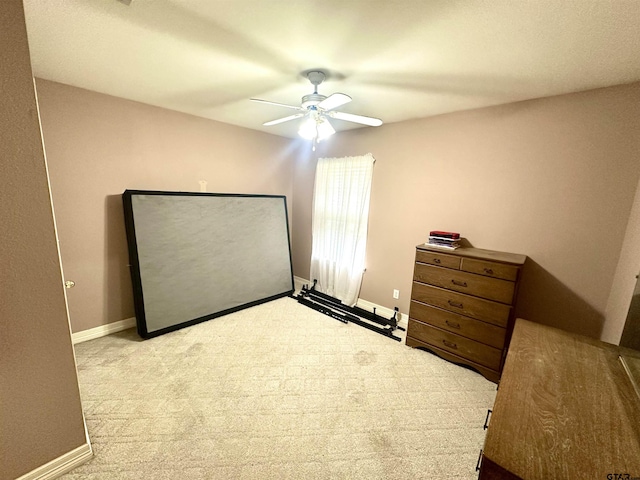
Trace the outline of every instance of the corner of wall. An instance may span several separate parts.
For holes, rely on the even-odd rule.
[[[605,311],[605,322],[602,329],[601,340],[610,343],[618,345],[620,342],[629,308],[637,281],[637,276],[640,272],[640,183],[639,181],[626,230],[620,254]]]

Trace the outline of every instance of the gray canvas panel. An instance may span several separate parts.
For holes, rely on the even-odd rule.
[[[285,201],[284,197],[251,196],[133,194],[131,200],[147,333],[152,332],[291,291],[293,287]]]

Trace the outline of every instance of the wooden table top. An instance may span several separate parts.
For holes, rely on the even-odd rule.
[[[524,480],[575,479],[640,478],[640,400],[620,358],[620,352],[629,358],[640,359],[640,353],[524,320],[517,319],[485,443],[484,456]],[[607,476],[615,473],[629,474],[629,477]]]

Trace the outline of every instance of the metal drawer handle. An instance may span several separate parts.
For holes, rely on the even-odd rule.
[[[463,304],[459,302],[455,302],[451,300],[448,300],[448,304],[453,307],[459,308],[463,308]]]
[[[481,466],[481,462],[483,455],[483,451],[481,448],[479,455],[476,467],[476,471],[479,471]]]
[[[459,329],[461,328],[459,323],[450,322],[449,320],[445,320],[445,323],[452,328]]]
[[[483,428],[485,430],[488,428],[489,424],[489,418],[492,412],[491,408],[490,410],[489,408],[487,414]]]
[[[443,340],[443,344],[448,347],[450,348],[457,349],[457,344],[450,342],[446,341],[448,340]]]
[[[441,263],[441,260],[437,258],[434,258],[433,261],[434,263],[439,264]]]
[[[492,269],[490,268],[483,268],[483,271],[488,274],[492,274],[494,273]]]
[[[466,282],[462,282],[452,279],[451,282],[455,285],[463,287],[467,287],[467,283]]]

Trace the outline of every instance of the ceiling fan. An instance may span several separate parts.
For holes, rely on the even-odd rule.
[[[321,71],[310,71],[305,75],[314,87],[313,93],[302,97],[301,106],[296,106],[252,98],[249,100],[298,110],[298,113],[263,123],[264,126],[270,126],[300,118],[306,117],[301,125],[298,133],[304,138],[313,139],[317,142],[334,134],[335,130],[328,119],[332,118],[372,126],[378,126],[384,123],[380,119],[337,111],[333,110],[353,100],[351,97],[342,93],[334,93],[327,97],[318,93],[318,87],[326,78],[326,74]]]

